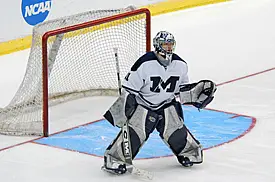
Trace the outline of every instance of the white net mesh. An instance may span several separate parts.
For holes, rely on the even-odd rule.
[[[101,95],[113,95],[117,94],[117,85],[116,66],[114,52],[114,48],[118,49],[121,77],[124,77],[136,59],[146,52],[147,39],[146,38],[146,32],[147,26],[145,13],[122,18],[118,20],[105,22],[99,25],[78,29],[74,31],[50,37],[47,42],[48,70],[48,102],[50,106],[70,100],[88,96]],[[43,135],[43,120],[42,122],[43,104],[42,49],[42,37],[46,32],[75,25],[75,27],[83,23],[125,12],[125,8],[116,10],[108,10],[92,11],[58,19],[42,23],[33,29],[33,37],[31,51],[24,79],[19,88],[16,94],[8,106],[0,110],[0,133],[14,135]]]

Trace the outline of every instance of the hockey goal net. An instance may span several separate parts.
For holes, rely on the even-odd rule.
[[[114,49],[118,51],[120,66],[120,75],[124,77],[136,59],[143,54],[150,50],[150,13],[148,9],[141,9],[129,11],[124,9],[119,9],[115,10],[102,10],[92,11],[45,22],[34,27],[32,45],[25,75],[23,80],[18,90],[8,106],[0,110],[0,133],[11,135],[41,135],[48,136],[49,132],[49,107],[64,102],[84,97],[104,95],[118,95],[118,89],[115,56]]]

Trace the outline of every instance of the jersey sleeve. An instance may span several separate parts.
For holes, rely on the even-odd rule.
[[[133,71],[134,70],[129,71],[127,75],[125,77],[122,83],[122,87],[127,90],[127,91],[132,93],[135,94],[139,93],[144,83],[143,78],[142,67],[141,65],[138,69]]]
[[[188,67],[186,64],[184,71],[183,72],[183,76],[182,83],[180,84],[185,84],[189,83],[188,69]]]
[[[181,71],[183,71],[182,74],[181,83],[180,81],[179,87],[176,94],[178,94],[181,87],[185,86],[184,85],[189,83],[188,68],[187,64],[184,64],[183,70]]]
[[[181,81],[179,86],[189,83],[188,70],[188,66],[186,62],[180,57],[176,54],[173,54],[172,58],[173,60],[177,60],[182,64],[177,66],[181,67],[182,74],[181,77]]]

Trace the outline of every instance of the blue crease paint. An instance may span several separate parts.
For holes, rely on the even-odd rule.
[[[251,117],[211,110],[202,110],[199,112],[196,108],[189,106],[183,106],[185,122],[185,124],[194,136],[200,141],[204,148],[210,148],[233,140],[244,134],[253,124],[253,118]],[[116,136],[120,129],[112,126],[105,120],[101,120],[101,121],[82,126],[44,138],[39,139],[35,141],[37,143],[80,152],[98,156],[103,156],[106,148]],[[169,148],[164,143],[159,136],[158,132],[155,130],[150,136],[150,137],[144,145],[136,157],[137,159],[146,158],[151,158],[168,156],[173,154]]]

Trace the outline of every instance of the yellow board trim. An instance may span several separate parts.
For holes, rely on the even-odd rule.
[[[232,1],[230,0],[167,0],[169,1],[160,2],[158,3],[145,6],[144,7],[149,9],[153,17],[160,14],[163,14],[180,10],[206,5],[218,3],[229,1]]]
[[[103,30],[111,27],[116,26],[123,24],[127,24],[127,23],[144,19],[144,21],[146,17],[145,13],[141,13],[143,14],[139,14],[125,18],[116,20],[93,26],[86,28],[81,29],[70,32],[65,33],[63,38],[65,39],[67,38],[71,38],[76,36],[85,34],[96,31],[101,30]],[[51,42],[52,42],[55,40],[55,36],[53,37],[49,37],[48,43]],[[41,44],[41,42],[39,42],[38,45],[39,47]]]
[[[223,2],[229,1],[231,0],[170,0],[162,2],[145,6],[143,7],[149,9],[152,15],[153,16],[162,14],[176,11],[194,7]],[[32,36],[30,34],[29,36],[0,43],[0,56],[3,55],[27,49],[31,47]]]
[[[30,48],[31,46],[32,36],[30,35],[22,38],[12,40],[5,42],[0,43],[0,56],[3,55],[11,53],[18,51],[19,51]]]

